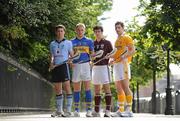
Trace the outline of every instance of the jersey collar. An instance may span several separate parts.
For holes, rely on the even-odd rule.
[[[65,37],[64,39],[60,41],[56,40],[55,41],[60,44],[61,42],[65,41]]]

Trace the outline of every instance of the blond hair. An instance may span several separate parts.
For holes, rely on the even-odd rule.
[[[79,23],[75,26],[77,27],[75,28],[82,27],[85,29],[85,27],[86,29],[85,24],[81,23]]]

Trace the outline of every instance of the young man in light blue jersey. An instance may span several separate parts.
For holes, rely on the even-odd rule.
[[[73,68],[73,72],[72,79],[74,91],[74,105],[75,109],[74,116],[76,117],[80,117],[79,110],[80,112],[79,108],[80,100],[81,82],[84,82],[85,90],[85,96],[86,108],[87,114],[86,112],[86,117],[92,117],[91,110],[92,112],[92,98],[90,86],[91,75],[90,58],[90,54],[93,54],[94,50],[94,45],[92,40],[87,38],[84,36],[85,30],[85,25],[81,23],[80,23],[76,25],[76,32],[77,36],[72,41],[74,52],[75,53],[80,53],[80,58],[73,62],[74,63]]]
[[[66,117],[71,116],[72,98],[72,94],[70,84],[70,78],[69,67],[67,63],[63,63],[68,60],[69,56],[73,56],[73,52],[72,43],[64,38],[65,32],[65,28],[63,25],[59,25],[55,27],[55,29],[56,39],[51,42],[50,45],[50,66],[49,68],[51,69],[52,77],[51,82],[53,83],[56,95],[56,106],[57,110],[50,116],[53,117],[57,117],[55,116],[62,117]],[[64,89],[66,93],[66,98],[67,102],[66,107],[67,112],[65,113],[64,114],[63,107],[63,102],[64,98],[62,92],[62,84],[64,84]]]

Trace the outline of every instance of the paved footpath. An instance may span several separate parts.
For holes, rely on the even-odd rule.
[[[106,118],[102,117],[94,118],[96,117],[87,118],[85,117],[85,113],[80,113],[81,117],[78,118],[74,117],[68,118],[58,117],[54,118],[50,117],[50,114],[30,114],[32,113],[25,114],[19,113],[21,114],[14,114],[10,115],[4,114],[0,114],[0,121],[180,121],[180,115],[167,115],[157,114],[155,115],[142,113],[136,114],[135,112],[134,117],[127,118],[123,117],[114,117]],[[103,116],[103,114],[100,115]]]

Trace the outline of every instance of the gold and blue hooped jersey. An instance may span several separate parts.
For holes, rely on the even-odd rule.
[[[72,43],[68,40],[63,39],[61,42],[59,42],[56,40],[52,41],[50,44],[50,52],[51,54],[54,58],[54,64],[58,64],[62,63],[67,60],[68,60],[69,56],[69,53],[73,50],[72,45]]]
[[[73,39],[72,42],[74,53],[80,53],[80,58],[76,60],[74,60],[74,63],[77,63],[81,61],[88,61],[86,62],[90,61],[90,56],[89,56],[91,51],[94,51],[94,47],[93,40],[89,39],[85,37],[83,37],[83,38],[79,40],[78,38]]]

